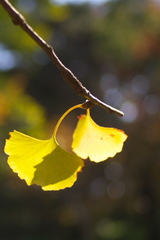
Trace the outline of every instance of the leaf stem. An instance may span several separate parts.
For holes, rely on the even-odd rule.
[[[80,108],[84,109],[83,104],[79,104],[77,105],[76,105],[70,108],[61,116],[56,125],[54,129],[53,136],[54,139],[56,139],[56,135],[59,127],[64,118],[72,111],[75,109]]]

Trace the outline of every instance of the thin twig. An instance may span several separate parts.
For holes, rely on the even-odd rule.
[[[63,65],[63,64],[57,56],[54,51],[53,47],[46,43],[32,28],[26,21],[22,14],[19,13],[12,5],[8,0],[0,0],[0,3],[9,15],[15,25],[19,25],[35,42],[39,45],[50,58],[52,61],[55,67],[57,67],[60,71],[63,77],[67,83],[69,83],[76,93],[82,97],[83,97],[89,100],[92,104],[101,106],[102,107],[106,109],[111,113],[115,113],[119,115],[119,116],[123,116],[124,115],[121,111],[110,106],[101,101],[90,93],[91,92],[82,85],[82,84],[68,68]]]

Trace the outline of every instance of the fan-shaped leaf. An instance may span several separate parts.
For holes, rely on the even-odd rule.
[[[28,185],[35,184],[40,185],[43,190],[56,190],[63,189],[67,187],[71,187],[77,179],[77,174],[83,166],[83,161],[77,156],[71,153],[65,151],[58,145],[53,137],[48,140],[39,140],[26,135],[16,131],[10,133],[11,135],[10,139],[6,141],[5,149],[5,153],[9,155],[8,163],[14,172],[18,173],[19,177],[27,182]]]
[[[113,128],[108,128],[99,126],[94,122],[90,116],[90,112],[88,108],[87,113],[87,115],[82,115],[80,118],[76,128],[74,132],[73,137],[72,148],[75,153],[82,158],[85,159],[89,157],[91,161],[99,162],[105,160],[110,157],[114,157],[116,153],[117,153],[122,151],[123,143],[127,138],[127,136],[123,131]]]

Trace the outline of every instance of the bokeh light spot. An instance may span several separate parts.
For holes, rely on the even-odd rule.
[[[90,191],[91,195],[93,195],[95,197],[99,197],[103,196],[106,192],[106,190],[107,188],[105,179],[101,178],[99,178],[95,179],[91,184],[90,187]]]
[[[123,172],[123,168],[121,164],[114,162],[115,163],[110,163],[106,165],[105,170],[105,175],[108,180],[113,181],[117,180],[122,176]]]
[[[135,93],[141,95],[146,94],[149,88],[149,82],[147,78],[143,75],[135,75],[137,76],[133,76],[135,77],[133,78],[131,83],[132,89]]]
[[[121,111],[124,112],[124,117],[123,115],[122,121],[124,121],[130,123],[134,122],[137,118],[138,116],[138,111],[137,107],[133,102],[127,101],[123,103],[121,107]]]
[[[121,181],[112,181],[114,182],[110,182],[107,187],[107,191],[108,195],[111,199],[118,199],[122,197],[125,193],[126,188],[123,182]]]
[[[124,237],[126,234],[126,232],[128,228],[129,227],[127,223],[123,221],[113,221],[109,219],[101,219],[101,221],[99,221],[96,227],[96,229],[97,235],[101,238],[99,239],[104,239],[108,240],[109,238],[110,240],[127,239]]]
[[[110,105],[114,107],[117,107],[117,109],[120,105],[123,99],[123,97],[121,93],[118,89],[112,88],[108,90],[107,90],[104,95],[103,99],[105,100],[103,101]]]
[[[3,45],[4,44],[0,44],[0,70],[3,71],[7,71],[12,69],[18,66],[20,61],[20,55],[15,51],[6,49]]]
[[[154,95],[148,95],[144,100],[143,104],[144,106],[145,111],[150,114],[156,114],[160,109],[160,98],[158,96]]]
[[[18,8],[22,11],[28,13],[30,13],[34,11],[36,7],[36,2],[33,0],[26,0],[28,1],[24,0],[19,0],[18,3]]]
[[[100,88],[102,91],[106,91],[111,88],[118,88],[118,77],[117,79],[116,75],[112,74],[104,74],[101,79],[100,82]]]

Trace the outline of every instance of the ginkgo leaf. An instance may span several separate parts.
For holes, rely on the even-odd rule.
[[[123,143],[126,140],[127,136],[123,131],[112,128],[106,128],[98,126],[90,117],[90,111],[87,109],[87,116],[83,115],[80,119],[74,133],[72,146],[73,150],[77,155],[67,152],[60,147],[56,140],[56,135],[58,128],[65,116],[75,108],[85,108],[83,104],[79,104],[67,110],[60,118],[55,127],[52,137],[47,140],[40,140],[26,135],[17,131],[10,132],[10,139],[6,140],[5,149],[5,153],[9,155],[8,159],[8,163],[11,168],[20,178],[25,180],[28,185],[36,184],[41,186],[43,190],[60,190],[73,185],[77,178],[77,173],[81,170],[84,165],[84,163],[81,158],[86,159],[88,156],[92,161],[99,162],[104,160],[109,157],[113,157],[116,153],[122,151]]]
[[[73,136],[72,148],[75,153],[82,158],[85,159],[89,157],[91,161],[98,162],[103,161],[110,157],[114,157],[116,153],[121,152],[122,150],[123,144],[126,139],[127,139],[127,135],[121,130],[116,129],[114,128],[110,128],[102,127],[98,125],[94,122],[90,116],[90,111],[91,110],[87,109],[87,115],[82,115],[79,119],[79,121],[75,130]]]
[[[43,190],[56,190],[63,189],[67,187],[71,187],[77,179],[77,174],[82,168],[84,163],[79,157],[74,154],[65,151],[58,145],[56,141],[53,137],[48,140],[39,140],[26,135],[16,131],[10,133],[11,136],[10,139],[6,140],[5,153],[9,155],[8,159],[8,163],[14,172],[18,173],[19,177],[25,180],[28,185],[35,184],[40,185]]]

